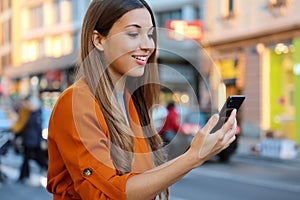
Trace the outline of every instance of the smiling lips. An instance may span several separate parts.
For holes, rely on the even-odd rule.
[[[147,58],[149,57],[145,56],[132,56],[136,61],[139,65],[146,65],[147,61]]]

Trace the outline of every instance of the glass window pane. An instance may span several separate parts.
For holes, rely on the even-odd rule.
[[[30,14],[31,28],[34,28],[32,29],[43,27],[43,21],[44,17],[43,12],[43,8],[41,4],[40,6],[32,7],[30,10]]]

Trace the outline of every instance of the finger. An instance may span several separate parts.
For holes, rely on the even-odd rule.
[[[230,144],[236,139],[236,135],[234,134],[229,140],[229,144]]]
[[[234,123],[231,129],[230,128],[226,134],[225,132],[225,136],[227,141],[230,140],[231,140],[232,137],[235,137],[236,130],[237,126],[237,122],[235,118]]]
[[[231,113],[231,114],[226,123],[222,126],[222,130],[223,132],[227,132],[232,129],[233,129],[234,126],[236,121],[236,114],[237,110],[235,108]]]
[[[219,118],[219,116],[218,114],[214,114],[208,121],[203,128],[199,131],[198,132],[193,139],[192,144],[193,146],[193,144],[197,144],[197,146],[202,146],[205,141],[207,136],[213,128],[216,125]]]
[[[208,121],[204,127],[202,128],[202,132],[206,133],[210,133],[211,131],[217,123],[219,119],[219,115],[218,114],[214,114]]]

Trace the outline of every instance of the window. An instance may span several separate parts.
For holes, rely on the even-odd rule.
[[[236,15],[237,4],[237,0],[221,0],[221,15],[222,19],[227,20],[234,18]]]
[[[2,32],[0,34],[0,44],[3,45],[7,43],[10,43],[12,39],[11,37],[12,33],[11,20],[10,18],[9,20],[5,21],[2,23],[0,23],[0,30],[2,30]]]
[[[11,1],[13,0],[0,0],[0,12],[2,12],[6,10],[11,8]]]
[[[60,0],[54,0],[53,3],[53,11],[54,23],[58,24],[61,20],[60,9]]]
[[[65,23],[70,23],[72,20],[72,3],[71,1],[63,0],[65,1],[61,1],[60,5],[59,5],[60,7],[60,11],[61,13],[60,18],[60,22]]]
[[[22,50],[22,60],[23,62],[27,62],[34,61],[38,59],[46,56],[45,53],[45,41],[43,40],[33,40],[25,42],[25,43]]]
[[[268,8],[272,10],[273,9],[284,7],[288,6],[290,4],[290,0],[269,0]]]
[[[44,51],[46,57],[59,57],[63,55],[63,46],[62,37],[59,35],[57,35],[55,36],[50,37],[45,41],[44,48],[45,46]],[[64,44],[68,46],[70,45],[66,43],[65,43]]]
[[[32,29],[39,28],[43,27],[44,14],[43,13],[43,7],[41,4],[40,6],[32,7],[30,10],[30,20],[31,24],[30,26]]]
[[[62,54],[62,42],[61,37],[57,36],[55,36],[54,38],[53,36],[52,43],[52,56],[55,57],[60,57]]]
[[[8,66],[12,65],[12,56],[9,52],[9,54],[2,56],[1,61],[1,65],[2,69],[3,69]]]
[[[45,49],[45,44],[44,40],[40,40],[36,42],[38,42],[38,53],[37,57],[40,58],[42,58],[46,56]]]
[[[24,45],[22,51],[22,61],[24,62],[28,62],[36,60],[38,57],[38,45],[37,41],[31,40],[33,41],[27,41]]]
[[[3,32],[5,32],[4,27],[4,23],[1,23],[0,21],[0,45],[3,45],[4,43],[4,37],[5,33]]]
[[[157,26],[160,27],[165,27],[167,21],[171,19],[182,19],[182,11],[180,10],[172,10],[174,11],[161,12],[157,13]]]
[[[292,0],[269,0],[269,2],[267,6],[267,8],[271,13],[272,15],[276,17],[281,16],[285,14],[286,14],[286,8],[290,5],[291,1]]]

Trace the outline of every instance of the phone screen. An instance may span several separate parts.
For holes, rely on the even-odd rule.
[[[219,113],[219,120],[215,127],[212,129],[211,133],[213,133],[222,127],[222,126],[228,119],[233,109],[236,109],[238,112],[238,110],[242,104],[245,99],[245,96],[243,95],[231,95],[233,96],[229,96],[226,101]]]

